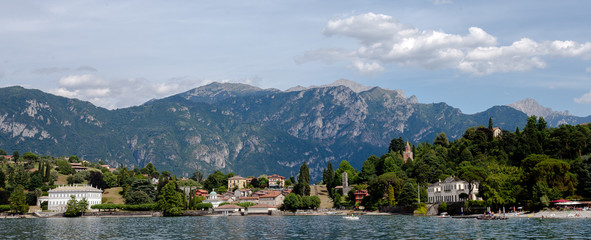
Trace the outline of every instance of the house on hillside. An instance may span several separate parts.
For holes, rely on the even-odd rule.
[[[239,176],[234,176],[228,179],[228,190],[231,191],[236,187],[238,188],[236,189],[243,189],[247,187],[248,186],[247,183],[246,178]]]
[[[86,167],[82,166],[82,163],[69,163],[70,166],[71,164],[71,166],[75,171],[76,172],[86,171],[89,169]]]
[[[285,185],[285,177],[275,174],[268,176],[269,187],[272,188],[283,188]]]
[[[493,135],[494,138],[498,138],[502,136],[502,130],[498,127],[494,127],[492,131]]]
[[[363,199],[363,198],[369,196],[368,190],[356,190],[354,193],[355,199],[355,203],[360,205]]]
[[[440,181],[428,186],[428,203],[453,202],[460,202],[465,200],[460,198],[460,194],[465,193],[466,195],[469,194],[469,185],[467,181],[456,179],[453,177],[447,177],[444,181],[438,180]],[[467,200],[480,200],[482,198],[476,197],[479,187],[479,183],[475,183],[471,194]]]
[[[237,197],[246,197],[251,195],[252,194],[252,190],[250,189],[236,189],[234,192],[234,196]]]

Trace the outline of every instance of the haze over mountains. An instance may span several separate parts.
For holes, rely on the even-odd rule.
[[[513,131],[524,126],[527,116],[533,114],[545,116],[551,126],[561,123],[577,124],[590,121],[591,117],[577,117],[543,108],[530,99],[506,106],[496,106],[477,114],[464,114],[458,109],[444,103],[422,104],[414,96],[406,97],[403,91],[364,86],[348,80],[340,80],[332,84],[322,86],[296,87],[283,91],[276,89],[263,89],[245,84],[229,83],[214,83],[162,99],[155,99],[138,106],[114,110],[103,109],[87,102],[57,96],[37,90],[14,87],[0,88],[0,147],[8,152],[16,151],[31,151],[43,155],[64,156],[75,155],[91,161],[101,160],[114,166],[121,164],[131,168],[153,162],[158,169],[168,170],[178,175],[188,176],[197,168],[207,173],[216,170],[231,171],[244,176],[276,173],[285,176],[295,176],[301,164],[307,161],[313,178],[318,178],[329,160],[336,164],[345,159],[359,169],[364,160],[372,154],[386,153],[390,139],[400,137],[415,143],[432,141],[437,133],[444,132],[452,139],[459,138],[468,127],[488,124],[489,117],[493,118],[494,126]]]

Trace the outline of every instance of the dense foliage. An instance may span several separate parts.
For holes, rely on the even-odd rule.
[[[334,190],[335,186],[342,185],[340,178],[342,172],[347,172],[350,184],[358,184],[355,189],[368,189],[370,194],[363,202],[367,208],[375,208],[388,205],[409,205],[418,200],[417,185],[420,191],[421,201],[426,202],[426,186],[451,176],[468,181],[470,194],[477,182],[480,186],[479,193],[487,206],[509,206],[518,205],[533,209],[547,207],[550,201],[561,198],[579,199],[591,197],[591,127],[587,125],[562,125],[556,128],[548,128],[544,119],[533,116],[526,119],[527,123],[522,132],[518,128],[514,131],[502,130],[502,135],[493,136],[492,118],[488,127],[469,127],[460,139],[451,142],[444,133],[437,134],[432,144],[426,142],[413,146],[414,160],[403,163],[403,141],[400,137],[393,139],[388,152],[380,157],[370,156],[364,163],[360,172],[351,168],[347,162],[343,161],[333,175],[330,164],[324,172],[323,181],[330,188],[331,196],[335,197],[335,204],[353,205],[351,192],[344,200],[340,198],[340,192]]]

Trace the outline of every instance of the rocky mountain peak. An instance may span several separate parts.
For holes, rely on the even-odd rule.
[[[526,98],[526,99],[518,101],[512,104],[507,105],[530,116],[540,116],[546,118],[557,115],[562,116],[570,116],[569,111],[560,112],[562,111],[553,111],[552,108],[542,106],[535,100],[530,98]]]

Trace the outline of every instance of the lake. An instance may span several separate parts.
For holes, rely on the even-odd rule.
[[[283,216],[211,217],[207,216],[195,217],[181,217],[165,218],[161,217],[135,218],[100,218],[86,217],[82,218],[0,219],[0,238],[5,239],[483,239],[487,238],[506,239],[520,239],[575,238],[586,239],[591,236],[591,219],[535,219],[517,218],[501,221],[484,221],[472,219],[455,219],[431,217],[397,216],[362,216],[358,221],[346,220],[339,216]]]

